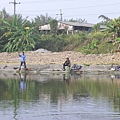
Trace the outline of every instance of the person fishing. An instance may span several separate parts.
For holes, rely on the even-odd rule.
[[[63,69],[65,72],[65,66],[71,67],[69,66],[71,66],[71,62],[70,62],[69,58],[66,58],[66,60],[63,65]]]
[[[23,51],[22,54],[19,54],[20,60],[20,66],[19,70],[21,70],[21,67],[24,63],[24,67],[26,70],[26,56]]]

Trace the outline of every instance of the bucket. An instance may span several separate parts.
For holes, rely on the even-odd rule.
[[[70,72],[70,67],[69,66],[65,66],[65,70],[66,72]]]

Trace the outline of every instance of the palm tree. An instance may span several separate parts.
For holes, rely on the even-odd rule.
[[[102,18],[107,21],[111,20],[111,19],[104,15],[101,15],[97,18]]]
[[[5,45],[4,49],[8,52],[21,51],[33,50],[35,47],[35,37],[33,33],[33,29],[34,29],[33,27],[29,27],[27,26],[28,22],[27,20],[22,20],[22,16],[19,15],[17,16],[18,15],[14,16],[12,23],[11,21],[6,21],[8,20],[3,19],[4,27],[2,28],[6,30],[6,31],[2,36],[1,38],[6,37],[8,41]]]
[[[105,33],[110,34],[108,33],[112,34],[113,39],[115,39],[119,37],[120,27],[120,16],[119,18],[108,21],[110,22],[106,24],[106,29],[103,30]]]
[[[112,41],[113,45],[113,49],[115,52],[114,48],[114,44],[115,45],[119,46],[117,47],[120,48],[119,45],[120,47],[120,35],[119,37],[120,29],[120,17],[118,18],[112,19],[107,22],[106,25],[106,29],[102,30],[105,34],[105,36],[108,36],[108,38],[111,42]]]

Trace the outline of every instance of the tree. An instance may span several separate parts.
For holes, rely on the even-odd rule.
[[[10,18],[10,15],[6,12],[5,8],[1,11],[0,12],[0,18],[5,18],[6,19]]]
[[[65,19],[64,21],[73,22],[86,23],[88,22],[84,19],[74,19],[72,18],[68,20]]]
[[[2,29],[6,30],[6,32],[2,35],[1,40],[4,37],[8,38],[7,39],[7,43],[5,45],[4,49],[8,52],[22,51],[33,50],[35,47],[35,37],[33,33],[33,29],[35,28],[27,26],[28,25],[28,21],[27,20],[23,20],[22,17],[23,16],[18,15],[20,16],[15,15],[17,16],[14,16],[12,23],[11,21],[8,21],[4,19],[3,20],[4,25]]]
[[[99,24],[95,24],[93,27],[93,31],[95,32],[99,32],[100,30],[100,24],[98,23]]]
[[[117,39],[115,38],[119,37],[120,29],[120,16],[119,18],[111,20],[106,24],[106,28],[107,29],[101,30],[106,33],[104,34],[110,34],[108,33],[112,34],[113,39]]]
[[[42,15],[35,17],[32,21],[32,23],[38,26],[41,25],[43,25],[50,22],[50,20],[51,20],[53,19],[49,16],[48,15],[47,13],[46,16]]]
[[[57,34],[58,21],[54,19],[50,21],[50,27],[51,33],[56,34]]]
[[[104,15],[101,15],[97,18],[102,18],[107,21],[110,21],[111,19]]]
[[[109,41],[112,41],[109,43],[113,43],[113,49],[112,47],[113,50],[111,51],[115,51],[116,45],[117,45],[119,49],[120,47],[120,38],[119,40],[120,34],[120,17],[118,18],[112,19],[107,22],[106,25],[106,29],[103,29],[102,32],[104,32],[105,36],[107,36]]]

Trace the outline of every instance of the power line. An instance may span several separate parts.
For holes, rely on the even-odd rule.
[[[34,3],[49,3],[47,2],[51,3],[62,2],[73,1],[75,0],[63,0],[65,1],[61,0],[62,1],[58,0],[60,1],[30,1],[28,2],[33,4]],[[29,3],[24,1],[23,3],[27,4]]]
[[[108,4],[102,5],[90,6],[85,6],[72,8],[64,8],[67,9],[77,9],[82,8],[80,9],[84,8],[88,8],[99,7],[105,7],[103,6],[107,7],[105,6],[111,6],[120,4],[120,3],[116,3],[114,4]]]
[[[68,7],[60,9],[60,13],[58,14],[57,15],[60,15],[61,21],[63,18],[63,16],[62,10],[65,11],[64,12],[71,9],[71,10],[74,9],[84,9],[88,8],[86,9],[97,7],[106,7],[107,5],[107,7],[115,5],[113,6],[118,5],[120,4],[120,3],[114,3],[112,4],[106,4],[98,5],[94,5],[90,6],[92,5],[84,6],[74,7],[70,7],[66,8]],[[30,9],[32,10],[28,11],[21,11],[23,10],[19,11],[22,15],[26,16],[24,15],[26,14],[28,16],[38,16],[34,14],[39,14],[40,15],[43,11],[47,11],[45,12],[47,13],[51,16],[55,16],[56,14],[57,13],[54,13],[50,14],[50,11],[58,11],[59,9],[47,9],[49,10],[45,9],[47,10],[41,10],[43,9],[39,10],[41,9],[37,10],[33,9],[35,10]],[[71,17],[78,16],[76,17],[85,16],[91,16],[89,15],[93,16],[98,15],[98,16],[102,14],[100,13],[93,13],[93,12],[90,14],[86,14],[72,15],[67,15],[67,13],[64,17]],[[14,2],[8,2],[14,4],[14,14],[16,14],[16,4],[20,4],[20,2],[18,3],[14,0]],[[113,12],[109,13],[102,13],[104,14],[108,14],[106,15],[111,14],[119,14],[120,12]],[[29,0],[29,2],[26,1],[27,5],[31,4]],[[36,3],[36,4],[40,2],[39,0],[37,3],[37,0],[33,2]],[[73,0],[64,0],[67,1],[75,1]],[[47,3],[49,2],[43,1],[41,2]],[[59,1],[52,1],[53,2],[58,2]],[[60,3],[61,2],[63,1],[61,1],[59,0]],[[26,3],[24,2],[23,2],[24,4]],[[40,13],[37,13],[38,12]]]
[[[103,14],[119,14],[120,12],[110,12],[108,13],[97,13],[85,14],[73,15],[66,15],[63,17],[76,16],[91,16]],[[61,11],[60,14],[53,14],[47,13],[52,16],[59,15],[60,15],[60,16],[62,20],[62,17],[63,13]],[[29,15],[34,16],[38,16],[31,12],[33,14],[29,14]],[[26,13],[26,12],[25,11],[25,13]],[[23,14],[23,13],[22,12],[22,14]],[[24,15],[25,15],[25,14],[24,13]],[[27,14],[27,15],[28,15],[28,14]]]
[[[80,6],[80,7],[72,7],[72,8],[62,8],[63,10],[68,10],[68,9],[84,9],[84,8],[93,8],[93,7],[106,7],[106,6],[119,5],[120,3],[113,3],[114,4],[94,5],[94,6]],[[14,2],[9,2],[10,4],[12,3],[12,4],[14,4],[14,7],[16,9],[15,7],[16,7],[16,4],[20,4],[20,2],[18,3],[14,0]],[[37,12],[37,11],[40,11],[40,10],[21,11],[21,12]],[[56,9],[41,10],[41,11],[55,11]],[[32,3],[33,1],[29,1],[29,3],[28,2],[23,2],[24,4],[27,3],[27,5],[30,4],[30,2],[31,2],[32,4],[34,3]],[[40,1],[34,1],[35,4],[39,3]],[[48,3],[48,2],[43,1],[44,3]],[[66,0],[66,1],[72,1],[72,0]],[[60,2],[60,1],[54,1],[54,2]],[[73,0],[74,1],[74,0]],[[50,2],[50,1],[49,1]]]
[[[65,17],[78,16],[91,16],[102,15],[100,14],[92,13],[94,14],[85,14],[73,15],[67,15],[63,17]],[[120,14],[120,12],[113,12],[109,13],[103,13],[105,14],[109,14],[107,15],[114,14]]]
[[[15,2],[9,2],[9,4],[14,4],[14,15],[16,15],[16,4],[21,4],[19,3],[21,2],[17,3],[16,0],[13,1]]]
[[[75,9],[82,9],[87,8],[100,7],[104,7],[114,5],[119,5],[120,3],[117,3],[113,4],[109,4],[101,5],[91,6],[87,6],[77,7],[67,8],[63,8],[63,10],[69,10],[72,9],[70,10]],[[36,10],[24,11],[21,12],[32,12],[45,11],[54,11],[58,9],[47,9],[49,10],[45,9],[47,10]]]
[[[98,15],[98,16],[102,14],[100,13],[94,13],[90,14],[83,14],[71,15],[66,15],[63,17],[67,17],[80,16],[94,16]],[[109,15],[112,14],[120,14],[120,12],[112,12],[110,13],[102,13],[105,14]],[[28,15],[30,16],[38,16],[35,14],[30,14]],[[55,16],[57,14],[49,14],[49,16]],[[22,15],[27,15],[29,14],[24,14]]]

